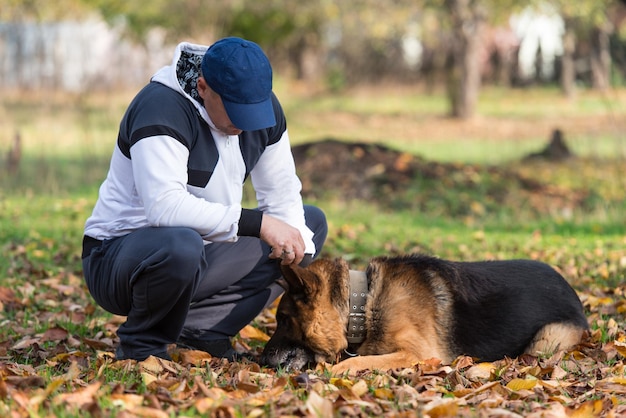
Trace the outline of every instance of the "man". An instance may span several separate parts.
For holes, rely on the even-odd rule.
[[[175,342],[184,347],[203,350],[215,356],[233,359],[237,357],[229,340],[281,293],[275,282],[280,276],[279,264],[307,264],[320,252],[327,233],[326,218],[319,208],[303,205],[282,108],[272,91],[272,69],[266,56],[256,43],[238,38],[224,38],[210,47],[184,43],[178,44],[172,65],[160,69],[131,102],[121,122],[107,177],[103,183],[93,213],[86,222],[83,249],[84,276],[90,292],[98,304],[110,312],[128,317],[118,330],[120,344],[116,352],[117,359],[143,360],[151,355],[168,359],[167,345]],[[246,209],[241,206],[244,181],[249,175],[256,193],[258,209]]]

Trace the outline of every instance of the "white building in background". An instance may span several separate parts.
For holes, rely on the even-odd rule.
[[[557,57],[563,54],[563,46],[564,22],[561,16],[547,8],[542,12],[534,11],[529,8],[520,14],[512,16],[510,20],[511,27],[520,41],[519,55],[518,55],[520,75],[524,78],[530,79],[535,77],[537,53],[540,46],[542,64],[541,73],[544,78],[548,79],[553,77],[555,68],[554,64]]]
[[[56,88],[75,92],[121,85],[138,85],[146,82],[149,76],[161,66],[169,63],[173,48],[165,46],[163,33],[153,30],[144,46],[133,44],[123,38],[120,30],[113,29],[99,18],[93,18],[85,21],[67,21],[55,23],[14,22],[0,22],[0,87],[17,88]]]
[[[411,21],[408,25],[405,33],[402,39],[402,43],[403,57],[407,65],[412,69],[417,69],[422,63],[424,48],[419,36],[421,32],[421,28],[419,23],[415,21]]]
[[[554,77],[556,59],[563,54],[564,21],[558,13],[545,6],[540,10],[528,8],[521,13],[512,16],[509,21],[509,29],[501,28],[500,37],[509,37],[500,39],[489,39],[489,42],[505,42],[499,48],[517,49],[519,46],[518,54],[519,76],[528,80],[536,78],[536,65],[539,48],[542,63],[541,76],[545,79],[550,79]],[[412,69],[418,68],[422,63],[424,52],[424,46],[421,40],[421,30],[419,22],[413,21],[408,24],[401,43],[404,61]],[[484,56],[483,60],[488,60],[488,56]],[[515,40],[511,41],[512,36]]]

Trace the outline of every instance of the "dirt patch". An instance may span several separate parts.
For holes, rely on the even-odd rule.
[[[347,200],[360,199],[402,209],[411,208],[423,210],[434,203],[449,209],[449,215],[465,215],[480,206],[479,212],[488,212],[491,206],[495,212],[505,206],[517,206],[523,203],[537,213],[543,213],[580,206],[588,196],[588,192],[561,188],[524,176],[513,170],[502,167],[455,163],[443,163],[426,160],[418,156],[392,149],[383,145],[360,142],[347,142],[331,138],[295,146],[292,150],[299,175],[303,184],[303,197],[312,199],[330,197]]]
[[[424,176],[434,176],[435,164],[429,164],[420,158],[407,153],[399,152],[378,144],[360,143],[350,143],[332,139],[327,139],[321,141],[294,146],[292,150],[298,171],[303,184],[303,194],[307,197],[321,197],[328,194],[332,194],[347,199],[369,199],[378,197],[378,186],[384,181],[394,188],[410,180],[418,169]]]

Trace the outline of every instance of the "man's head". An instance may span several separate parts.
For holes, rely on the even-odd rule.
[[[212,119],[215,119],[211,112],[215,113],[215,109],[209,108],[213,105],[219,108],[220,101],[233,126],[241,130],[249,131],[267,128],[275,125],[276,121],[271,98],[272,94],[272,69],[268,59],[257,43],[234,37],[230,37],[219,40],[206,51],[201,65],[203,78],[210,91],[203,91],[201,85],[199,90]],[[220,100],[211,95],[211,91],[218,95]],[[223,130],[221,126],[217,126],[218,122],[214,120],[216,127]]]

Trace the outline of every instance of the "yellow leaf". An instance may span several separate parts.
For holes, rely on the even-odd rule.
[[[122,407],[125,409],[129,409],[141,406],[144,400],[144,396],[133,394],[119,394],[115,393],[110,395],[110,399],[113,405]]]
[[[475,365],[469,368],[465,373],[465,377],[473,381],[481,379],[489,379],[494,371],[495,371],[495,367],[493,363],[484,362]]]
[[[256,409],[252,409],[246,416],[246,418],[255,418],[267,416],[266,415],[267,412],[261,408],[254,408]]]
[[[245,326],[239,333],[239,334],[242,339],[256,340],[258,341],[265,342],[269,341],[270,337],[265,333],[259,329],[254,327],[250,325]]]
[[[205,397],[195,401],[194,405],[200,414],[205,414],[210,410],[214,408],[218,404],[222,402],[217,400],[209,397]]]
[[[617,377],[612,377],[607,380],[611,382],[623,385],[626,385],[626,377],[619,377],[615,376]]]
[[[56,378],[51,381],[46,387],[46,392],[47,394],[51,394],[58,388],[66,382],[63,378]]]
[[[593,401],[588,401],[584,403],[579,407],[572,412],[569,416],[571,418],[580,418],[595,417],[599,416],[603,409],[602,400],[597,400]]]
[[[514,391],[525,390],[529,390],[535,387],[538,383],[537,379],[531,378],[527,379],[523,379],[515,378],[510,381],[506,386],[509,389]]]
[[[359,380],[352,386],[351,391],[358,397],[360,397],[367,393],[369,389],[367,383],[363,380]]]
[[[154,356],[150,356],[143,361],[138,364],[140,364],[140,368],[142,372],[148,372],[156,375],[162,373],[164,369],[160,359]]]
[[[261,397],[259,398],[252,398],[245,401],[246,405],[252,407],[259,407],[263,406],[267,404],[269,400],[268,400]]]
[[[622,357],[626,357],[626,342],[620,340],[623,338],[621,338],[619,339],[614,341],[614,346],[617,351]]]
[[[154,375],[150,373],[145,372],[141,372],[142,379],[145,385],[147,386],[159,379]]]
[[[425,404],[424,412],[432,418],[441,417],[450,417],[457,416],[458,410],[458,406],[456,402],[451,399],[446,398],[433,401],[426,405]]]
[[[374,390],[374,396],[379,399],[390,400],[394,398],[394,394],[393,391],[388,388],[378,388]]]
[[[601,305],[606,306],[612,305],[614,302],[612,298],[608,297],[598,297],[590,295],[589,296],[587,302],[592,308],[596,308]]]
[[[347,379],[334,377],[335,378],[331,378],[329,383],[334,385],[339,388],[351,388],[354,384],[351,380]]]

